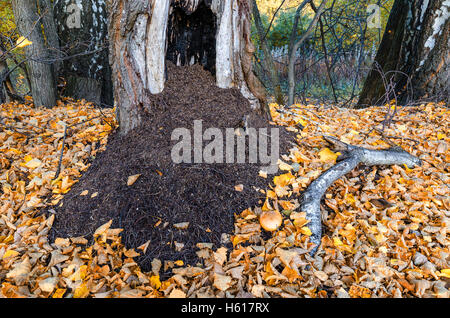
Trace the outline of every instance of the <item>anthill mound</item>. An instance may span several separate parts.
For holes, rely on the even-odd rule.
[[[113,228],[123,228],[122,241],[129,248],[135,248],[150,241],[146,254],[136,259],[144,270],[150,270],[152,259],[171,260],[182,260],[187,264],[196,264],[199,260],[196,254],[196,244],[202,242],[214,243],[215,248],[225,245],[221,240],[225,234],[233,234],[234,214],[261,203],[266,196],[256,189],[266,189],[268,180],[258,176],[261,164],[175,164],[171,157],[172,146],[179,141],[171,141],[172,131],[177,128],[192,129],[194,120],[202,120],[203,129],[211,128],[238,128],[247,114],[249,127],[260,128],[269,127],[268,122],[251,110],[249,102],[235,89],[221,89],[216,86],[214,77],[200,66],[178,67],[168,63],[168,79],[164,92],[154,96],[143,125],[124,136],[116,133],[112,135],[105,151],[98,155],[90,167],[56,208],[56,217],[50,238],[84,236],[89,239],[99,226],[113,219]],[[281,152],[285,152],[292,138],[284,129],[280,129]],[[128,177],[141,174],[132,186],[127,185]],[[186,229],[177,229],[174,224],[189,223]],[[236,185],[243,185],[243,191],[236,191]],[[86,190],[90,193],[86,196],[79,195]],[[99,194],[91,199],[93,193]]]

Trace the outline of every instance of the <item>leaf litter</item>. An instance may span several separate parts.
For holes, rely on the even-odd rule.
[[[412,169],[400,166],[367,168],[362,166],[335,183],[328,191],[322,203],[323,221],[325,231],[319,251],[313,258],[310,254],[308,223],[304,211],[298,211],[298,195],[321,173],[333,165],[333,156],[327,151],[325,157],[319,153],[328,146],[321,135],[333,135],[345,142],[365,147],[381,149],[391,146],[377,131],[369,128],[382,126],[386,109],[382,107],[354,110],[316,104],[291,106],[287,115],[278,105],[271,104],[273,120],[294,133],[296,145],[281,160],[286,164],[278,177],[257,177],[269,182],[262,205],[236,213],[230,248],[199,242],[194,246],[203,263],[196,265],[187,265],[179,260],[153,259],[151,271],[143,271],[134,258],[152,247],[150,242],[127,249],[122,242],[122,229],[113,228],[110,220],[97,228],[92,243],[83,237],[58,238],[51,244],[48,234],[55,220],[55,214],[41,214],[42,209],[58,204],[89,167],[99,152],[104,151],[115,122],[113,110],[100,111],[87,104],[68,100],[52,110],[33,108],[28,105],[8,104],[0,106],[1,125],[0,138],[0,262],[1,297],[8,297],[98,298],[109,297],[341,297],[449,297],[450,272],[449,261],[449,110],[444,104],[426,104],[416,107],[399,107],[395,121],[385,131],[385,136],[396,136],[395,143],[424,161],[423,166]],[[277,210],[283,214],[283,225],[273,233],[264,232],[259,223],[259,214],[270,210]],[[61,122],[67,125],[77,124],[68,135],[61,176],[53,180],[57,167],[64,127]],[[172,277],[161,279],[161,271],[172,268]],[[306,125],[300,130],[299,121]]]

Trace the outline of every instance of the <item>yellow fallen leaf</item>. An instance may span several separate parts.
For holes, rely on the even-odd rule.
[[[302,227],[300,230],[301,233],[307,236],[311,236],[312,234],[311,230],[308,227],[304,226],[306,227]]]
[[[52,298],[62,298],[64,295],[66,291],[66,289],[57,289],[53,295]]]
[[[439,272],[441,273],[438,273],[438,276],[443,277],[450,278],[450,269],[443,269]]]
[[[325,148],[319,152],[320,160],[321,161],[325,163],[334,162],[336,162],[337,157],[341,154],[339,153],[335,153],[328,148]]]
[[[152,275],[150,279],[150,283],[151,287],[156,288],[154,289],[159,289],[161,286],[160,276],[158,275]]]
[[[295,178],[291,173],[291,172],[277,176],[274,177],[273,181],[276,186],[284,187],[290,184]]]
[[[6,259],[17,256],[18,254],[19,256],[19,252],[18,252],[14,250],[9,250],[5,252],[3,256],[3,259]]]
[[[84,298],[88,297],[89,293],[89,290],[86,283],[82,283],[78,288],[76,288],[74,293],[73,298]]]
[[[344,245],[340,238],[336,237],[334,237],[333,240],[335,246],[342,246]]]
[[[16,47],[18,48],[22,48],[26,47],[33,44],[32,43],[32,42],[28,40],[28,39],[23,36],[22,36],[20,37],[19,37],[16,43]]]

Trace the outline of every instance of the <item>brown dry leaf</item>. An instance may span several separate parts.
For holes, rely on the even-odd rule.
[[[142,250],[145,255],[146,253],[146,252],[150,243],[150,240],[148,241],[142,245],[137,248],[141,250]]]
[[[57,286],[59,279],[56,277],[49,277],[39,282],[39,287],[43,292],[52,293]],[[58,294],[63,292],[59,290]],[[54,298],[59,298],[57,297],[56,297],[54,294]]]
[[[174,288],[169,295],[168,298],[186,298],[186,294],[181,290],[176,288]]]
[[[214,287],[215,287],[221,291],[225,291],[229,288],[231,287],[232,278],[229,276],[216,273],[214,273],[214,284],[213,282]]]
[[[138,180],[141,175],[142,174],[137,174],[135,175],[129,176],[127,181],[127,185],[130,186],[131,186]]]
[[[215,252],[214,253],[214,258],[217,263],[221,265],[223,265],[227,259],[227,255],[228,249],[224,247],[221,248],[220,248]]]
[[[95,231],[93,235],[94,237],[99,236],[103,234],[111,227],[113,220],[110,220],[110,221],[101,226]]]

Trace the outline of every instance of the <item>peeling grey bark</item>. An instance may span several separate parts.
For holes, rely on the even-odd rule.
[[[374,66],[366,79],[357,107],[362,108],[374,105],[382,105],[394,97],[392,93],[386,98],[386,88],[380,73],[375,66],[379,65],[385,75],[385,82],[393,81],[396,95],[400,104],[406,104],[411,101],[436,98],[450,103],[450,56],[449,52],[450,42],[450,0],[395,0],[384,35],[375,59]]]
[[[51,107],[55,106],[57,93],[54,75],[51,63],[49,63],[49,53],[45,43],[44,35],[42,31],[42,22],[39,16],[36,1],[32,0],[13,0],[12,4],[15,20],[19,33],[23,36],[27,37],[33,44],[24,48],[25,53],[27,60],[27,66],[30,77],[31,90],[33,97],[34,105],[38,107]]]
[[[334,145],[334,148],[343,154],[344,159],[328,170],[311,183],[303,195],[303,200],[299,210],[307,213],[308,225],[312,233],[310,240],[314,245],[311,254],[314,255],[320,246],[322,234],[322,217],[320,207],[322,197],[330,186],[336,181],[354,169],[361,163],[368,166],[381,165],[406,165],[411,168],[417,165],[421,165],[420,159],[400,149],[374,150],[349,145],[344,143],[333,137],[328,136],[324,136],[325,140]]]
[[[56,0],[54,3],[54,8],[61,48],[65,53],[64,61],[62,71],[60,75],[66,79],[67,83],[63,95],[79,99],[84,99],[99,104],[113,105],[113,90],[109,60],[108,37],[108,22],[107,5],[105,0]]]

